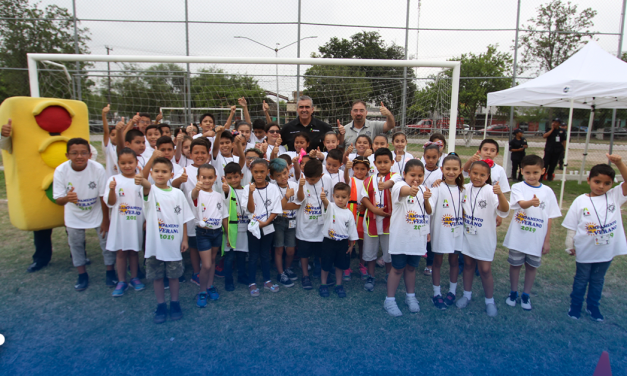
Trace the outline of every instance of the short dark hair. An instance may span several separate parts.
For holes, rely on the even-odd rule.
[[[160,134],[162,134],[161,127],[160,128],[159,124],[151,124],[145,128],[145,130],[146,134],[148,130],[152,129],[156,129],[159,133]]]
[[[210,152],[211,146],[211,142],[205,138],[203,137],[198,137],[200,138],[193,139],[191,144],[190,147],[190,152],[193,151],[194,146],[196,146],[200,145],[206,147],[208,153]]]
[[[539,166],[541,169],[544,168],[544,163],[543,159],[539,156],[535,155],[530,155],[524,156],[521,162],[521,168],[523,168],[527,166]]]
[[[375,162],[377,158],[379,156],[388,156],[392,162],[394,159],[392,152],[387,148],[379,148],[374,154],[374,158]]]
[[[279,129],[280,132],[281,128],[278,124],[274,122],[271,122],[264,125],[264,131],[267,133],[270,129],[271,128],[277,126]],[[253,129],[261,129],[256,127],[255,123],[256,124],[258,120],[257,119],[254,123],[253,121]]]
[[[225,176],[229,174],[230,173],[235,173],[242,174],[240,163],[230,162],[226,164],[224,168],[224,174]]]
[[[157,157],[153,162],[153,168],[156,164],[161,163],[166,164],[171,172],[172,172],[173,168],[173,166],[172,162],[168,159],[164,157]]]
[[[394,142],[395,139],[399,136],[403,136],[407,142],[407,137],[405,133],[400,131],[395,133],[392,136],[392,141]]]
[[[269,164],[270,170],[270,174],[272,175],[276,172],[281,172],[288,168],[287,163],[284,159],[280,158],[276,158],[272,160],[271,160]]]
[[[375,139],[379,137],[383,137],[385,139],[386,143],[390,144],[389,143],[388,138],[386,134],[382,133],[381,134],[377,134],[373,139],[373,144]]]
[[[292,164],[292,160],[289,154],[283,154],[278,157],[279,158],[284,159],[287,163],[288,167],[289,166]]]
[[[337,182],[333,188],[333,193],[337,192],[338,191],[345,191],[349,193],[349,195],[351,191],[351,187],[347,184],[343,182]]]
[[[234,141],[234,137],[232,133],[230,131],[226,130],[224,130],[219,136],[220,139],[227,139],[231,141],[232,142]],[[216,140],[217,141],[219,142],[220,141]]]
[[[337,149],[333,149],[329,151],[327,155],[327,159],[330,158],[339,161],[341,165],[343,158],[343,153],[341,150]]]
[[[90,152],[91,152],[90,145],[88,141],[82,138],[71,138],[67,143],[66,148],[66,152],[68,152],[69,154],[70,147],[74,145],[85,145]]]
[[[197,172],[197,176],[199,176],[201,168],[202,169],[208,169],[214,171],[214,175],[218,175],[217,174],[215,167],[210,164],[206,163],[205,163],[198,167]]]
[[[161,137],[157,139],[156,145],[157,149],[162,145],[165,144],[172,144],[173,148],[174,146],[174,142],[171,137],[167,136],[161,136]]]
[[[250,165],[250,170],[252,170],[254,166],[258,164],[263,164],[268,170],[269,166],[268,161],[262,158],[256,158]]]
[[[137,129],[132,129],[128,131],[125,136],[125,142],[127,142],[131,143],[136,137],[139,137],[144,138],[145,137],[143,133]]]
[[[159,123],[161,124],[158,124],[159,129],[160,129],[162,134],[163,134],[163,130],[161,129],[165,128],[168,128],[171,132],[171,129],[169,125],[170,124],[163,123]]]
[[[147,118],[152,119],[152,116],[148,113],[144,112],[140,112],[139,115],[141,117],[149,117]]]
[[[367,110],[367,105],[365,101],[361,100],[355,100],[351,105],[351,111],[352,109],[356,104],[360,104],[364,105],[364,106]]]
[[[313,158],[306,162],[303,168],[303,172],[306,178],[316,178],[321,176],[323,172],[322,164],[318,159],[314,158]]]
[[[410,159],[410,160],[406,162],[403,172],[406,173],[412,168],[414,167],[418,167],[423,169],[423,172],[425,168],[423,163],[422,163],[420,159]]]
[[[605,175],[609,176],[613,181],[615,178],[615,174],[616,174],[613,168],[607,164],[597,164],[591,168],[589,175],[589,179],[600,175]]]
[[[252,129],[252,128],[251,124],[250,124],[244,120],[240,120],[235,123],[235,130],[237,130],[243,125],[245,125]]]
[[[487,144],[492,144],[496,146],[496,152],[499,153],[499,146],[497,141],[493,139],[486,139],[482,140],[479,146],[479,150],[481,150],[484,145]]]
[[[253,130],[264,130],[265,132],[267,126],[264,120],[260,119],[257,119],[253,121],[252,126]]]
[[[443,144],[443,147],[446,147],[446,140],[445,136],[441,133],[434,133],[430,136],[429,141],[433,142],[436,140],[441,140]]]
[[[215,124],[215,119],[213,115],[209,113],[204,113],[206,114],[202,114],[199,119],[199,124],[200,122],[201,124],[205,117],[209,117],[213,120],[214,126]]]
[[[310,138],[308,133],[304,132],[300,132],[296,134],[295,135],[293,139],[295,140],[298,137],[303,137],[307,142],[308,143],[310,142]]]
[[[122,155],[127,154],[129,154],[133,156],[133,158],[137,158],[137,154],[133,150],[128,147],[124,147],[120,152],[119,156],[118,154],[118,160]]]
[[[248,148],[244,153],[244,157],[249,152],[254,152],[259,158],[263,158],[264,156],[263,152],[260,149],[256,148]]]

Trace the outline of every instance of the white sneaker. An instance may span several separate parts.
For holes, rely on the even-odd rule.
[[[394,317],[397,317],[402,316],[402,313],[398,307],[395,300],[387,300],[387,298],[384,302],[384,310],[389,314]]]
[[[532,306],[530,300],[530,298],[525,299],[521,297],[521,307],[525,310],[530,311],[528,310],[532,310]]]
[[[419,303],[415,296],[406,296],[405,298],[405,302],[408,306],[411,313],[417,313],[421,310],[420,309]]]
[[[470,301],[467,297],[463,297],[456,301],[456,306],[461,309],[467,307]]]
[[[512,307],[515,307],[517,303],[517,297],[514,297],[514,299],[512,299],[512,295],[510,294],[506,299],[506,304]]]
[[[496,317],[498,312],[495,304],[493,303],[491,303],[486,305],[486,312],[489,317]]]

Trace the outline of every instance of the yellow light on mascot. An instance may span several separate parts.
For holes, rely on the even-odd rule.
[[[12,119],[12,153],[2,150],[10,220],[17,229],[32,231],[64,226],[63,207],[55,204],[52,198],[52,186],[54,170],[57,166],[66,161],[66,145],[69,139],[78,137],[89,140],[88,110],[84,102],[51,98],[12,97],[5,100],[0,106],[0,124],[6,124],[8,119]]]

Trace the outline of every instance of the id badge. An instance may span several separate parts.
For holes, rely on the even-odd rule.
[[[291,219],[289,220],[288,221],[288,228],[291,229],[296,227],[296,221],[295,219]]]
[[[323,225],[324,223],[324,219],[323,215],[319,215],[317,219],[318,224]]]
[[[274,226],[272,223],[266,226],[261,229],[264,236],[272,233],[275,231]]]
[[[560,135],[556,136],[555,142],[560,142],[560,136],[558,136]]]
[[[465,226],[466,234],[471,235],[476,235],[477,233],[477,227],[472,225]]]
[[[452,233],[454,238],[461,236],[462,233],[461,228],[460,226],[454,226],[456,227],[452,227],[451,230]]]
[[[610,243],[610,234],[601,234],[603,235],[599,235],[595,236],[595,245],[609,245]]]

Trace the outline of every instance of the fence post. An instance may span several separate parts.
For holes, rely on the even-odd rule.
[[[191,111],[191,88],[190,69],[190,65],[188,62],[186,65],[186,88],[184,97],[186,110],[185,113],[186,125],[187,125],[193,122]],[[185,27],[186,49],[186,56],[190,56],[189,47],[189,31],[188,8],[188,0],[185,0]]]
[[[518,5],[517,9],[516,22],[515,40],[514,53],[513,70],[512,81],[512,86],[513,88],[516,84],[517,57],[518,47],[519,25],[521,2],[521,0],[518,0]],[[510,127],[508,134],[508,140],[511,140],[512,136],[512,132],[514,128],[514,109],[513,105],[510,109],[510,117],[509,121]]]
[[[73,13],[74,35],[74,41],[75,53],[78,54],[80,53],[78,43],[77,23],[76,10],[76,0],[72,0],[73,8]],[[82,100],[82,90],[81,85],[80,68],[80,64],[78,61],[75,63],[76,75],[76,91],[78,95],[78,101]]]
[[[301,0],[298,0],[298,13],[297,36],[297,58],[300,58],[301,38]],[[297,75],[296,92],[296,96],[295,101],[297,101],[300,96],[300,64],[297,64]],[[287,112],[286,117],[287,119]],[[277,120],[278,123],[278,117]],[[278,107],[278,102],[277,105]]]
[[[405,128],[406,122],[407,88],[407,67],[403,67],[403,85],[402,92],[401,115],[401,126],[403,130]],[[408,43],[409,23],[410,1],[411,0],[407,0],[406,24],[405,33],[405,39],[404,52],[405,54],[404,59],[407,60],[408,58]]]

